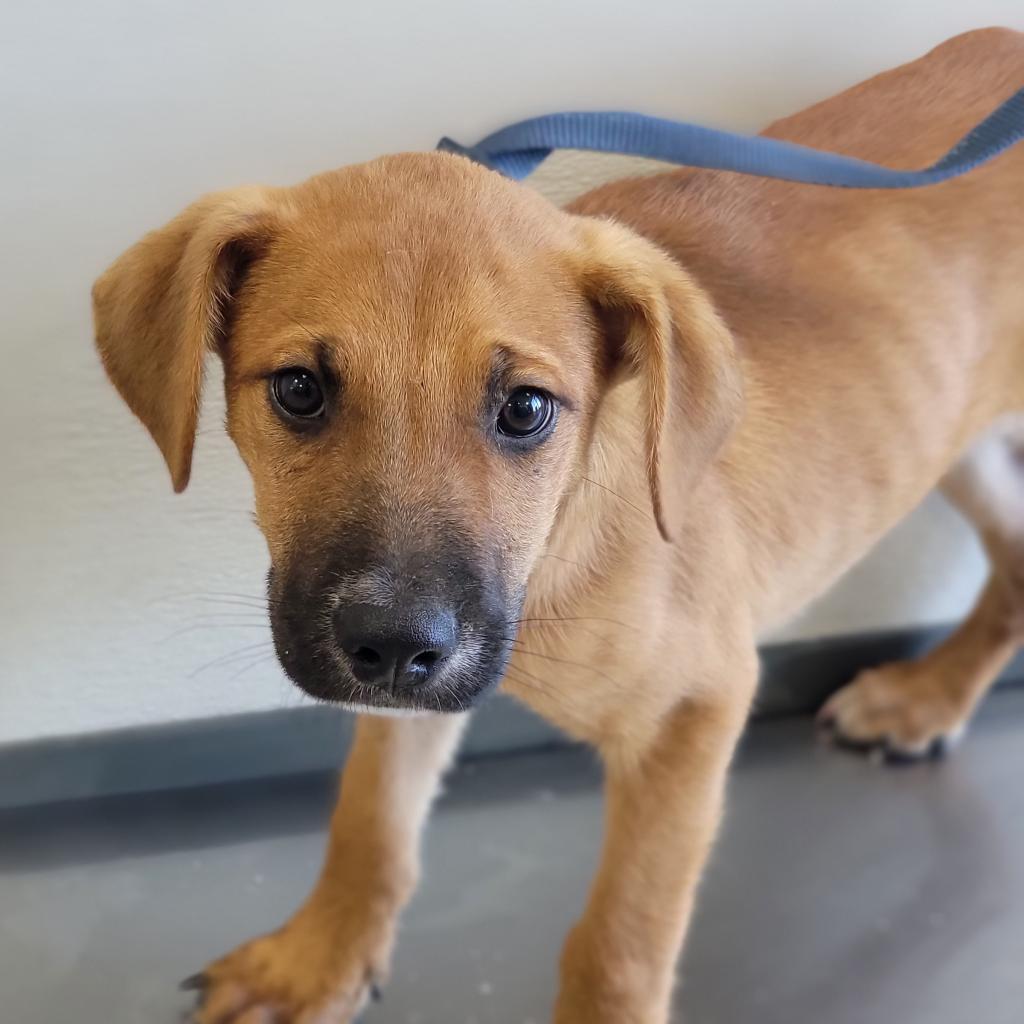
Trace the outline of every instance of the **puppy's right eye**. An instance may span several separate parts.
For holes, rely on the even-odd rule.
[[[305,369],[296,367],[278,371],[271,377],[271,391],[275,404],[288,416],[301,419],[316,419],[324,413],[324,402],[323,391],[314,374]]]

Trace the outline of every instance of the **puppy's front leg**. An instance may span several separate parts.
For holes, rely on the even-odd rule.
[[[328,851],[320,879],[303,907],[279,930],[247,944],[210,966],[196,982],[204,996],[194,1018],[197,1024],[239,1024],[271,1020],[278,1024],[346,1024],[354,1019],[369,995],[387,973],[398,914],[413,892],[419,874],[419,836],[441,776],[457,744],[466,715],[405,718],[360,717],[355,740],[342,780],[340,797],[332,819]]]
[[[676,962],[691,912],[696,886],[718,826],[727,767],[744,722],[751,684],[740,696],[689,701],[674,709],[653,742],[638,751],[616,744],[615,749],[602,751],[606,761],[606,836],[600,865],[585,912],[567,940],[561,963],[561,987],[555,1011],[555,1024],[665,1024],[669,1015]]]

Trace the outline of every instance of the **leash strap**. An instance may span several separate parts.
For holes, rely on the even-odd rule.
[[[518,181],[528,176],[554,149],[569,148],[646,157],[682,165],[715,169],[805,183],[851,188],[911,188],[939,183],[963,174],[991,160],[1024,138],[1024,89],[1019,90],[966,135],[942,158],[923,170],[900,170],[764,136],[747,136],[692,124],[625,112],[563,112],[524,120],[491,134],[476,145],[467,148],[446,137],[439,142],[437,149],[463,155]]]

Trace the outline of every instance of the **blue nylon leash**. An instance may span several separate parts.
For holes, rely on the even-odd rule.
[[[555,149],[568,148],[646,157],[682,165],[716,169],[805,183],[851,188],[911,188],[939,183],[963,174],[991,160],[1024,138],[1024,89],[1020,90],[968,133],[942,158],[923,170],[899,170],[773,138],[743,135],[692,124],[625,112],[564,112],[524,120],[491,134],[476,145],[467,148],[446,137],[439,142],[437,149],[463,155],[518,181],[526,177]]]

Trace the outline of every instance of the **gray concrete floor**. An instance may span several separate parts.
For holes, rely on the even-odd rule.
[[[698,1024],[1018,1024],[1024,1021],[1024,690],[1001,692],[989,700],[962,748],[947,762],[889,769],[817,744],[806,719],[758,724],[747,737],[734,777],[729,812],[684,962],[677,1020]],[[304,895],[318,867],[332,782],[306,778],[7,813],[0,817],[0,1021],[12,1024],[172,1024],[186,1004],[175,983],[242,939],[277,924]],[[540,1024],[548,1019],[560,939],[582,903],[600,832],[599,774],[590,756],[578,750],[473,762],[457,771],[433,823],[427,846],[428,879],[406,920],[394,977],[382,1003],[367,1013],[366,1024]]]

